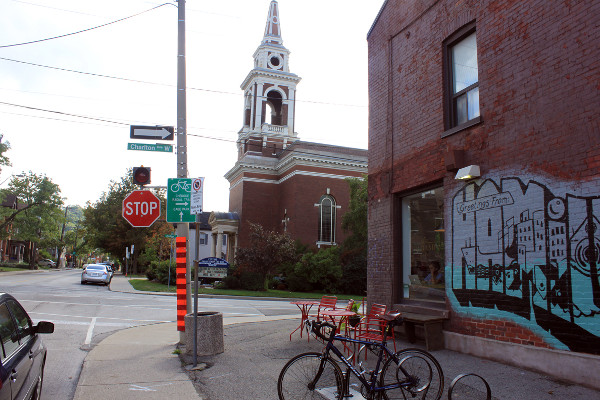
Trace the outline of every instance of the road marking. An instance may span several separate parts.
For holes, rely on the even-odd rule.
[[[89,327],[88,330],[84,344],[89,345],[91,342],[93,331],[96,321],[96,319],[98,318],[94,317],[92,319]]]
[[[150,391],[155,392],[156,390],[151,388],[153,388],[163,386],[168,386],[173,384],[171,383],[168,383],[164,384],[148,386],[141,386],[133,384],[132,383],[129,389],[129,390],[134,391]]]
[[[172,320],[161,320],[139,319],[126,318],[104,317],[93,317],[98,318],[104,320],[128,321],[130,321],[141,323],[154,323],[175,322]],[[34,315],[56,317],[81,318],[88,319],[93,318],[90,316],[82,316],[61,314],[47,313],[41,313],[32,311],[27,313],[31,314],[29,315]]]
[[[58,304],[67,305],[86,306],[90,306],[94,307],[103,306],[115,307],[124,308],[143,308],[146,310],[158,310],[169,311],[174,308],[166,305],[163,307],[150,307],[146,304],[134,305],[114,305],[98,304],[88,303],[66,302],[61,302],[42,300],[37,300],[19,299],[19,303],[24,303],[28,302],[44,304]],[[173,297],[172,303],[175,304],[175,298]]]

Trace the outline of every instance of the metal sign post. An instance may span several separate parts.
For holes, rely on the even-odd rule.
[[[193,366],[197,367],[197,328],[198,306],[198,288],[199,284],[198,280],[199,258],[199,247],[200,223],[203,205],[203,188],[204,178],[192,179],[190,198],[190,212],[195,215],[195,221],[196,225],[195,230],[195,244],[194,277],[194,337],[193,354],[194,362]]]
[[[195,239],[195,247],[194,274],[194,333],[193,356],[194,362],[192,367],[197,367],[197,351],[198,347],[197,338],[197,329],[198,307],[198,279],[199,247],[200,218],[201,214],[196,214],[195,219],[196,223],[196,227],[195,231],[196,235]]]
[[[165,237],[170,238],[170,247],[171,245],[170,252],[169,266],[168,273],[168,291],[170,290],[171,270],[172,261],[173,249],[173,243],[175,238],[177,237],[176,234],[166,234]]]

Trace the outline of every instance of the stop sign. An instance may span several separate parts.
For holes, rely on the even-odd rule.
[[[150,190],[135,190],[126,197],[123,201],[122,216],[134,227],[149,227],[160,217],[161,213],[160,199],[155,196]]]

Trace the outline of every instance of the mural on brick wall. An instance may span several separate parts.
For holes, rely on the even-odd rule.
[[[549,188],[535,181],[524,182],[518,178],[504,178],[499,181],[487,180],[480,185],[473,183],[467,185],[455,194],[452,201],[452,257],[450,269],[451,285],[446,286],[454,308],[480,317],[511,319],[539,334],[555,347],[600,355],[600,196],[581,196],[568,193],[557,195]]]

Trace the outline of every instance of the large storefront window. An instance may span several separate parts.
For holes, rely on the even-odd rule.
[[[439,301],[444,301],[445,286],[444,261],[444,241],[445,237],[443,213],[443,188],[437,188],[402,198],[402,233],[403,257],[402,261],[404,289],[404,298]]]

